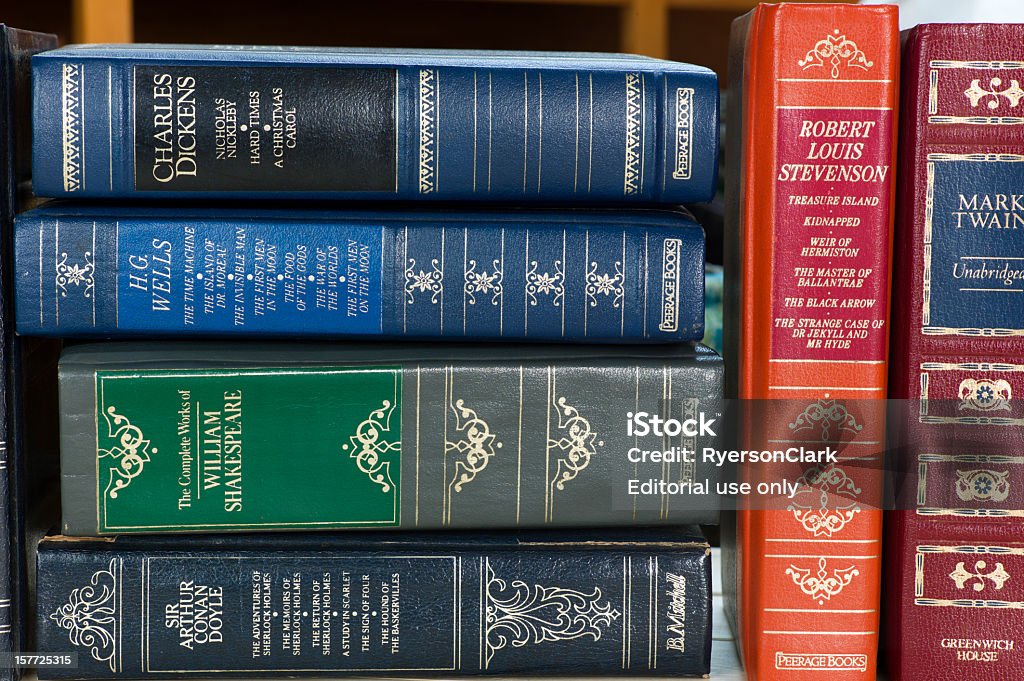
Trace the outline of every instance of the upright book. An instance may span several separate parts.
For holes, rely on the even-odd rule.
[[[901,484],[897,510],[887,514],[887,567],[892,594],[886,616],[889,675],[896,681],[955,681],[1024,678],[1024,543],[1021,438],[1024,433],[1024,289],[1024,105],[1024,24],[932,24],[909,30],[904,40],[899,200],[895,289],[908,301],[894,328],[890,396],[909,402],[899,435]]]
[[[699,452],[716,442],[715,422],[721,414],[722,363],[718,355],[703,346],[680,345],[652,351],[635,345],[598,348],[416,345],[264,346],[169,344],[107,344],[75,347],[65,352],[60,368],[63,534],[81,536],[163,532],[386,528],[492,528],[715,523],[718,517],[711,493],[687,498],[662,485],[654,494],[631,494],[631,489],[650,479],[715,486],[717,467],[688,458],[642,457],[640,452],[677,447]],[[630,419],[640,411],[676,421],[679,429],[630,428]]]
[[[726,314],[727,396],[747,400],[784,400],[793,413],[751,424],[745,435],[752,443],[801,441],[810,432],[819,444],[843,449],[836,463],[746,471],[749,476],[785,476],[798,482],[801,499],[758,499],[738,510],[726,554],[728,608],[748,678],[758,681],[841,678],[874,680],[879,608],[882,481],[878,462],[884,430],[889,285],[898,52],[896,7],[801,4],[762,5],[733,23],[731,82],[736,92],[727,111],[731,147],[727,149],[729,206],[726,263]]]
[[[17,427],[14,387],[18,382],[16,371],[17,342],[14,338],[12,276],[10,268],[13,219],[19,207],[19,189],[29,181],[31,124],[30,105],[30,55],[56,46],[56,36],[14,29],[0,24],[0,657],[0,679],[10,679],[17,675],[6,655],[25,649],[25,567],[23,553],[25,500],[21,484],[20,433]]]
[[[35,60],[35,126],[34,168],[38,193],[47,196],[106,197],[199,197],[610,201],[678,203],[711,199],[716,177],[718,94],[716,75],[706,68],[641,57],[599,54],[470,52],[312,48],[144,45],[89,45],[62,47]]]
[[[169,674],[192,676],[402,675],[447,677],[488,675],[639,676],[707,676],[710,656],[710,551],[696,527],[656,532],[641,540],[607,531],[573,536],[486,534],[347,537],[342,541],[295,535],[266,540],[120,538],[114,541],[49,538],[39,544],[39,653],[78,652],[78,669],[41,669],[40,678],[166,678]]]
[[[598,341],[660,341],[699,340],[703,334],[704,233],[686,212],[661,210],[343,211],[61,206],[34,210],[19,216],[16,227],[17,321],[19,334],[106,336],[132,334],[429,337]]]

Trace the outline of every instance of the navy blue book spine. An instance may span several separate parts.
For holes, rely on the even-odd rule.
[[[711,199],[716,183],[719,84],[709,69],[659,60],[611,55],[581,55],[245,48],[176,48],[169,46],[71,46],[34,59],[35,99],[34,175],[37,194],[58,197],[178,197],[409,199],[520,201],[698,202]]]
[[[684,213],[667,211],[586,211],[435,213],[323,213],[153,210],[129,214],[111,208],[39,209],[20,215],[16,223],[17,327],[20,334],[70,336],[154,335],[376,337],[561,340],[597,342],[698,340],[703,334],[704,231]]]
[[[245,676],[329,675],[378,676],[704,676],[710,671],[710,552],[705,543],[609,543],[502,546],[500,541],[456,541],[450,545],[342,544],[303,548],[300,540],[279,542],[275,548],[158,542],[134,551],[130,544],[53,539],[42,542],[38,556],[38,651],[42,654],[77,652],[77,667],[40,670],[40,678],[135,678],[226,675]]]

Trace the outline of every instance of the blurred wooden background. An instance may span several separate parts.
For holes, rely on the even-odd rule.
[[[212,0],[175,0],[171,3],[136,0],[7,0],[0,11],[0,21],[17,27],[54,32],[65,42],[156,42],[324,45],[436,48],[608,51],[631,52],[709,66],[725,78],[729,29],[732,19],[754,7],[756,0],[250,0],[244,3]]]

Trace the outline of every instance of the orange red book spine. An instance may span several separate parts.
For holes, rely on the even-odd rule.
[[[726,574],[737,580],[734,601],[729,606],[748,677],[756,681],[822,679],[874,679],[878,638],[881,537],[882,460],[887,365],[897,88],[899,51],[896,7],[791,4],[760,6],[734,24],[729,121],[729,189],[733,206],[726,243],[726,316],[740,321],[725,339],[731,398],[779,401],[770,418],[760,418],[755,436],[763,446],[774,448],[813,443],[837,449],[836,460],[812,465],[796,464],[748,472],[748,476],[796,481],[798,492],[737,511],[735,542]]]

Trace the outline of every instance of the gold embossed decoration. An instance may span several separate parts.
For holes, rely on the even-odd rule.
[[[1006,379],[964,379],[959,385],[958,394],[960,401],[957,410],[996,411],[1011,411],[1012,387]]]
[[[577,408],[569,404],[566,397],[558,396],[557,375],[553,368],[548,368],[548,406],[546,459],[548,463],[547,486],[545,501],[545,521],[549,523],[554,520],[555,493],[565,490],[567,484],[573,480],[588,467],[598,448],[604,446],[604,441],[598,439],[597,433],[593,431],[589,420],[581,414]],[[550,469],[550,465],[554,465],[553,476]]]
[[[837,28],[829,35],[815,44],[797,64],[805,70],[815,67],[824,67],[829,64],[831,79],[839,78],[841,66],[855,67],[866,71],[873,66],[873,62],[868,60],[865,55],[858,47],[855,42],[849,39]]]
[[[1017,79],[1012,79],[1009,85],[1000,90],[1003,85],[1002,78],[994,77],[989,80],[987,87],[982,87],[979,79],[973,79],[969,87],[963,94],[970,100],[972,107],[977,107],[983,102],[988,109],[994,110],[1000,107],[1004,98],[1009,108],[1016,108],[1024,97],[1024,92]]]
[[[586,282],[585,291],[590,307],[597,307],[599,300],[598,296],[603,296],[611,299],[613,308],[619,308],[624,294],[623,282],[624,278],[621,261],[614,261],[614,273],[598,273],[598,265],[597,261],[591,261],[586,276]]]
[[[787,427],[795,434],[805,434],[816,435],[821,442],[831,442],[841,440],[843,435],[857,435],[863,428],[843,403],[836,400],[823,398],[809,404]]]
[[[131,482],[143,472],[144,467],[150,460],[150,441],[146,439],[141,429],[133,425],[128,418],[117,413],[117,407],[112,405],[102,412],[108,431],[107,438],[116,442],[108,448],[99,448],[97,452],[98,458],[111,460],[115,463],[110,469],[110,479],[105,493],[112,499],[116,499],[120,491],[128,487]],[[154,447],[151,451],[155,455],[159,450]]]
[[[383,457],[387,452],[401,452],[401,440],[396,438],[398,431],[392,429],[391,419],[395,408],[391,401],[383,400],[381,408],[373,411],[359,424],[354,435],[350,436],[349,442],[341,446],[355,462],[360,471],[381,488],[382,493],[389,493],[395,488],[390,474],[390,462]]]
[[[540,295],[551,296],[553,307],[560,307],[564,294],[564,276],[561,260],[553,260],[553,272],[538,272],[538,262],[535,260],[530,263],[526,278],[525,292],[531,306],[536,306]]]
[[[975,563],[973,571],[967,571],[964,562],[958,562],[955,569],[947,576],[955,582],[957,589],[965,589],[969,584],[976,593],[985,590],[990,581],[995,590],[1001,590],[1010,577],[1001,562],[997,562],[992,570],[985,572],[987,565],[986,561],[980,560]]]
[[[446,414],[446,422],[445,457],[454,457],[453,472],[445,491],[444,508],[444,525],[450,524],[452,512],[452,494],[462,492],[463,488],[475,480],[477,475],[485,470],[490,460],[503,445],[491,431],[487,422],[478,416],[477,412],[465,405],[464,400],[460,399],[447,405],[450,415]],[[449,392],[453,378],[450,373],[447,377]],[[446,428],[450,420],[452,428]]]
[[[829,570],[825,556],[818,559],[818,570],[814,573],[808,568],[801,568],[791,565],[786,569],[785,574],[789,575],[803,593],[818,601],[819,605],[841,593],[843,589],[851,583],[854,577],[859,576],[859,570],[854,566]]]
[[[61,297],[66,297],[68,292],[67,287],[72,286],[81,288],[85,298],[91,298],[94,287],[94,267],[91,251],[85,251],[83,257],[83,263],[68,263],[68,254],[62,251],[60,260],[56,264],[55,284],[60,293]]]
[[[816,536],[831,537],[843,530],[862,509],[855,499],[862,491],[841,467],[835,466],[824,467],[817,465],[806,471],[797,482],[797,488],[787,509],[805,530]]]
[[[625,139],[624,195],[636,195],[641,191],[643,178],[642,167],[642,151],[641,147],[643,120],[643,83],[641,73],[627,73],[625,77],[626,94]]]
[[[74,192],[83,189],[83,172],[84,164],[83,141],[84,130],[83,111],[83,64],[63,63],[62,68],[61,87],[62,145],[63,175],[63,187],[66,192]]]
[[[519,579],[509,582],[497,576],[488,559],[483,559],[481,579],[485,580],[484,613],[485,622],[484,641],[485,650],[484,669],[488,669],[496,652],[508,647],[519,648],[529,645],[589,637],[595,641],[601,640],[603,630],[621,617],[621,613],[608,602],[602,602],[602,590],[596,586],[589,592],[553,586],[531,585]]]
[[[491,304],[497,307],[503,290],[503,274],[501,268],[501,262],[498,258],[493,260],[491,272],[484,270],[477,271],[477,260],[470,259],[465,274],[464,291],[468,299],[468,304],[476,305],[476,294],[489,295],[491,298]]]
[[[1001,502],[1006,500],[1010,492],[1009,471],[997,471],[986,469],[975,469],[973,470],[956,470],[957,478],[955,488],[958,497],[965,501],[986,501]]]
[[[548,440],[548,451],[557,450],[561,455],[557,462],[556,474],[553,483],[555,489],[564,491],[566,483],[571,481],[590,464],[591,458],[596,452],[596,447],[603,446],[604,442],[597,439],[597,434],[592,430],[589,420],[582,416],[576,408],[568,404],[565,397],[559,397],[554,406],[558,415],[557,429],[562,436]]]
[[[418,165],[418,189],[421,194],[437,192],[437,127],[438,119],[437,96],[437,71],[433,69],[421,69],[419,73],[418,104],[419,132]]]
[[[67,601],[49,615],[49,619],[62,629],[67,630],[70,643],[75,647],[88,649],[92,659],[107,665],[112,673],[121,672],[117,646],[118,636],[118,593],[121,565],[117,558],[111,560],[107,568],[95,572],[87,585],[74,589],[70,594]]]
[[[416,292],[429,293],[431,303],[436,305],[443,290],[443,273],[436,258],[432,260],[430,269],[422,269],[416,270],[416,262],[415,258],[409,258],[405,273],[405,292],[407,304],[411,305],[416,302],[415,296]]]
[[[924,545],[916,546],[914,582],[914,602],[915,606],[979,609],[996,609],[1004,611],[1024,611],[1024,600],[1000,600],[997,593],[985,593],[977,598],[970,598],[970,592],[983,592],[993,587],[992,591],[1001,591],[1011,575],[1000,560],[1007,556],[1013,561],[1017,557],[1024,556],[1024,548],[1016,546],[962,545]],[[957,562],[953,571],[943,575],[953,581],[958,592],[970,588],[968,593],[948,593],[951,587],[948,582],[940,582],[938,573],[926,580],[926,566],[931,565],[933,570],[947,571],[951,562],[945,558],[955,556],[969,556],[965,561]],[[998,560],[990,570],[987,560],[977,560],[978,555]],[[973,569],[967,569],[966,563],[973,560]],[[929,594],[930,589],[939,592]]]
[[[831,537],[840,532],[852,521],[861,508],[856,500],[861,490],[843,468],[833,465],[815,465],[805,471],[799,480],[791,502],[787,507],[804,529],[814,536]],[[793,436],[808,437],[811,442],[839,443],[857,436],[863,428],[840,400],[822,398],[810,403],[804,409],[788,426]]]

